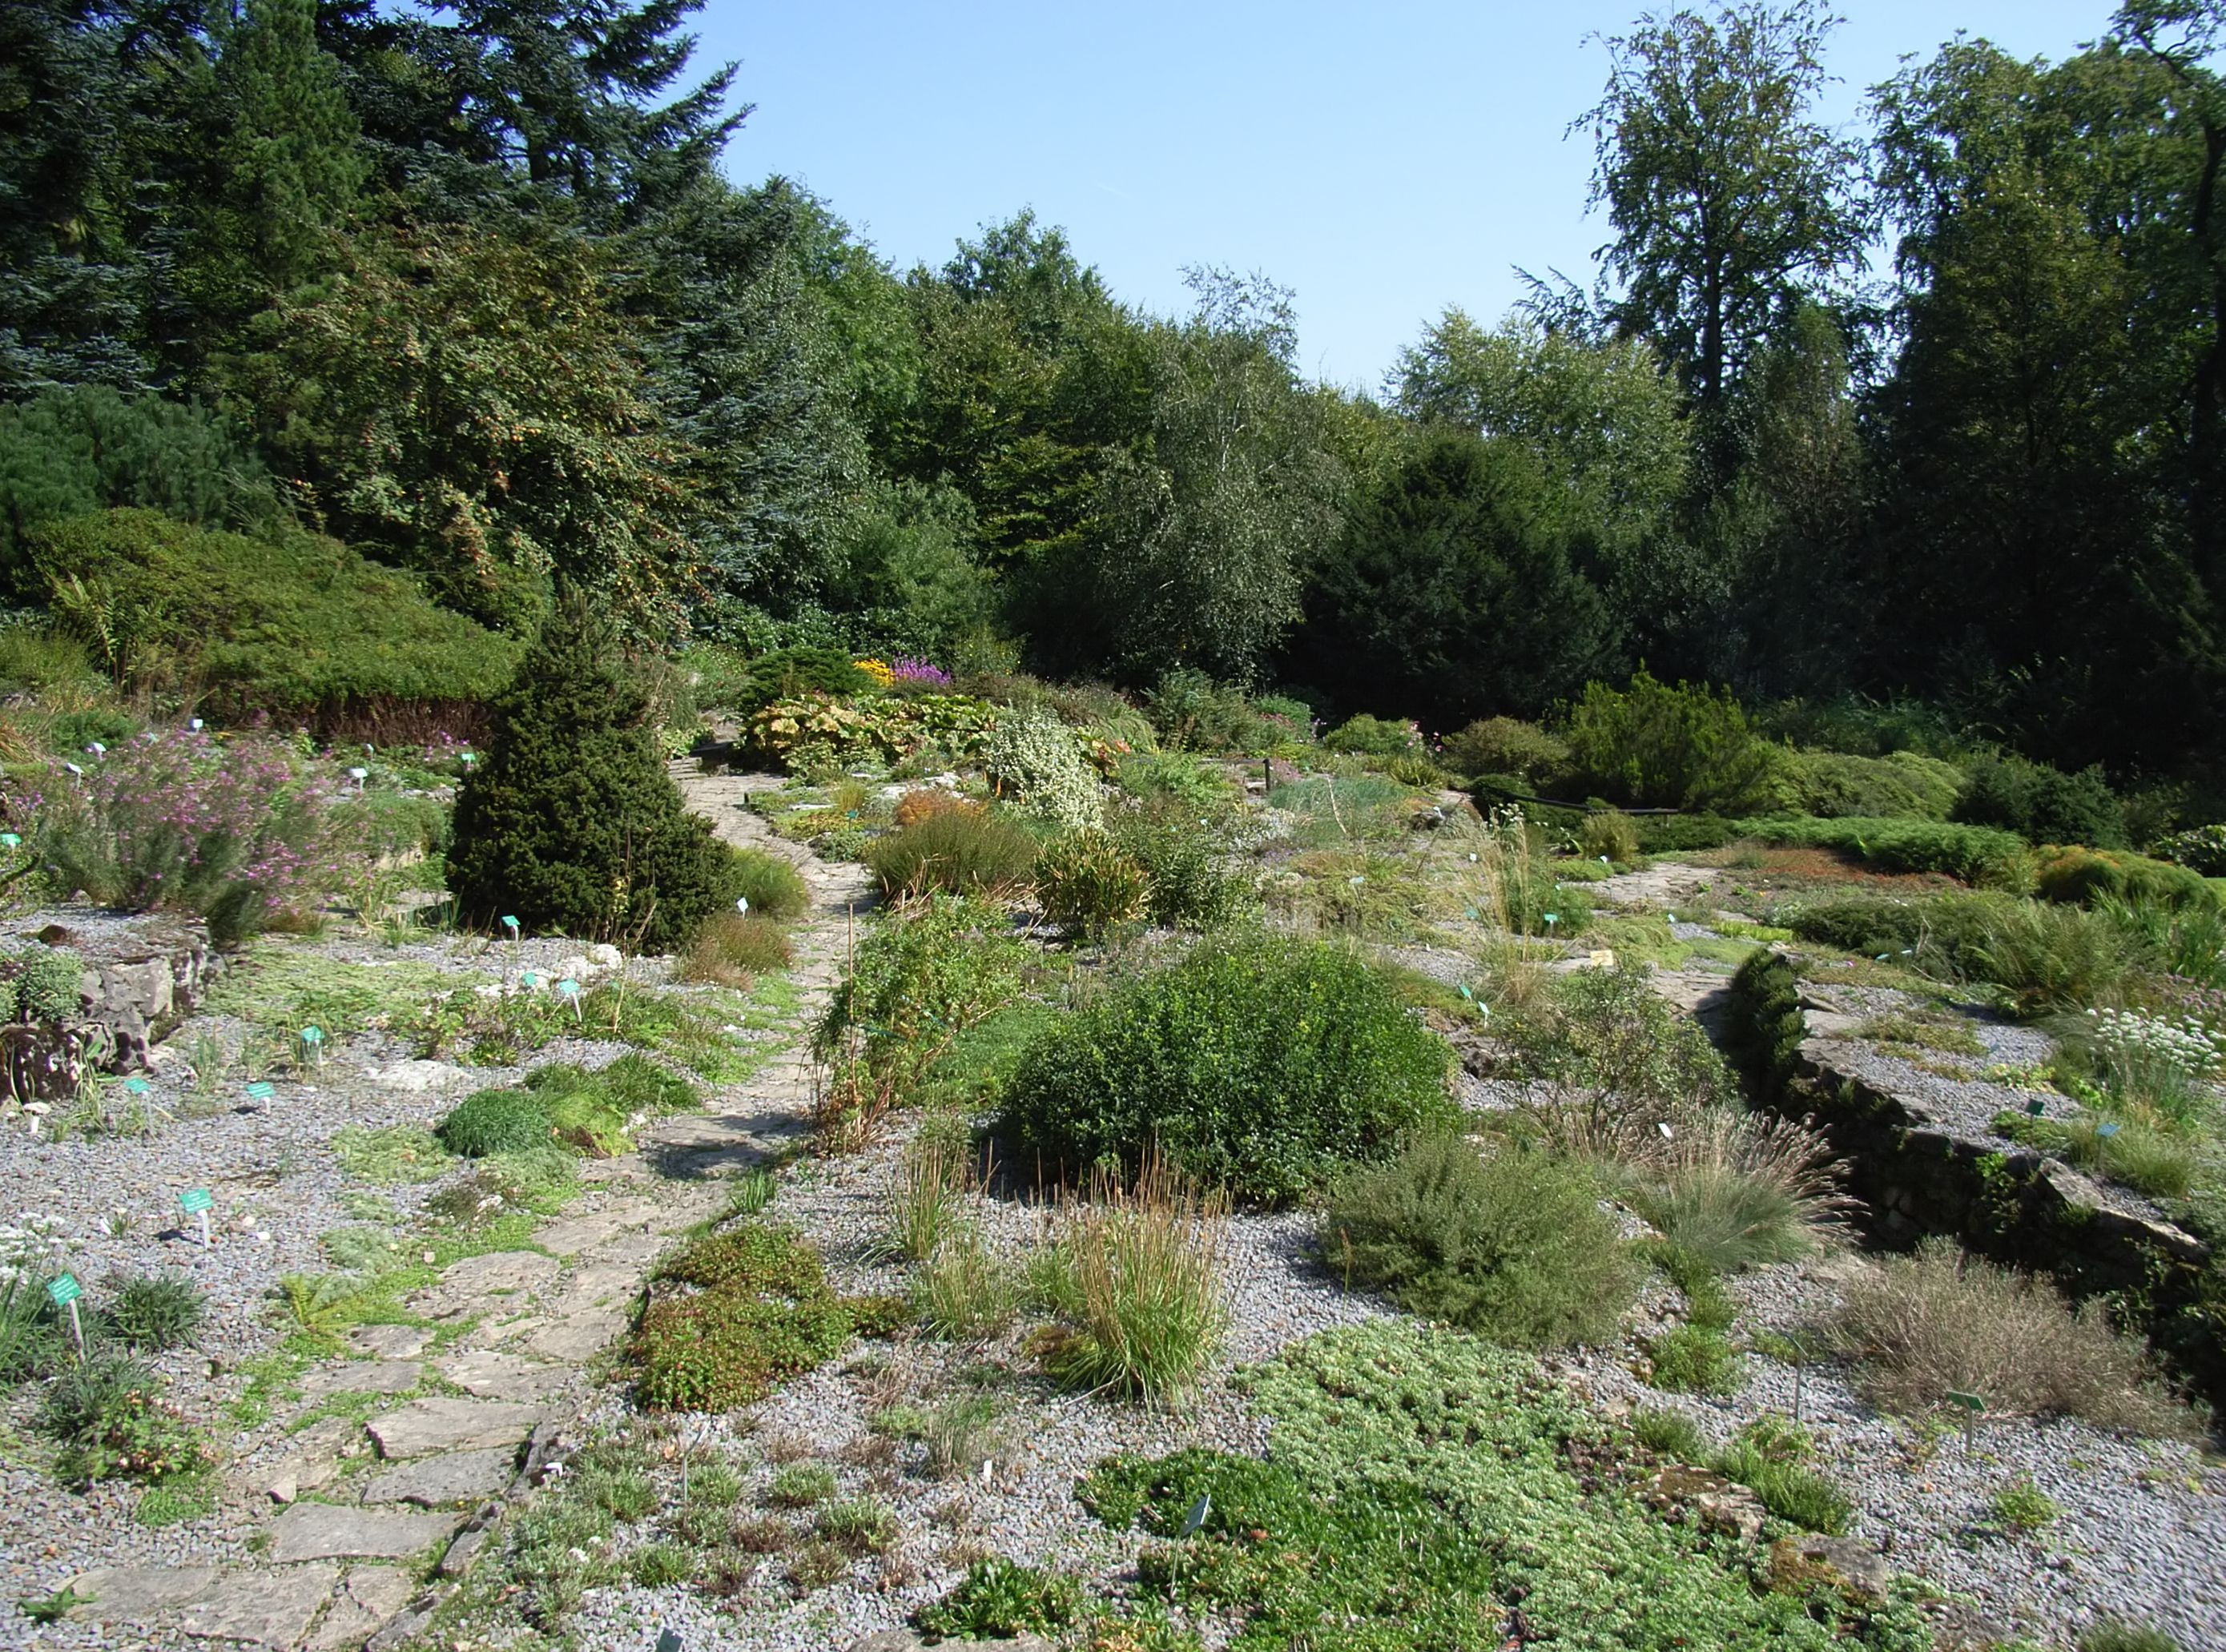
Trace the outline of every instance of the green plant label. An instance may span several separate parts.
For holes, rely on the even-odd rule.
[[[66,1306],[80,1299],[82,1293],[80,1284],[72,1274],[64,1272],[47,1285],[48,1293],[55,1307]]]
[[[1212,1506],[1210,1494],[1201,1494],[1191,1508],[1179,1537],[1186,1540],[1199,1531],[1210,1514]]]
[[[2115,1136],[2120,1133],[2121,1127],[2115,1121],[2103,1123],[2096,1128],[2096,1134],[2098,1139],[2108,1139]]]
[[[567,997],[576,997],[581,990],[580,983],[575,980],[567,978],[556,982],[556,990]]]
[[[2045,1110],[2045,1102],[2043,1099],[2036,1098],[2026,1103],[2026,1110],[2031,1116],[2037,1118],[2044,1116]]]
[[[1983,1413],[1987,1407],[1982,1397],[1977,1394],[1950,1390],[1944,1396],[1950,1402],[1974,1414]]]
[[[0,833],[0,846],[12,850],[21,846],[22,840],[20,835],[11,832]]]
[[[146,1093],[149,1088],[148,1081],[142,1077],[133,1077],[125,1080],[123,1087],[129,1093],[136,1096]]]
[[[313,1045],[321,1044],[325,1036],[321,1030],[314,1024],[302,1028],[300,1035],[302,1042]]]
[[[213,1207],[213,1196],[209,1190],[202,1187],[185,1190],[179,1197],[181,1210],[187,1214],[195,1214],[207,1211]]]
[[[520,928],[519,920],[515,915],[503,915],[499,920],[502,925],[515,935]]]
[[[247,1084],[245,1088],[245,1093],[252,1099],[260,1100],[270,1099],[275,1093],[275,1086],[268,1082],[259,1081]]]
[[[530,970],[520,971],[519,980],[521,986],[529,988],[536,988],[539,983],[539,977],[537,971]]]

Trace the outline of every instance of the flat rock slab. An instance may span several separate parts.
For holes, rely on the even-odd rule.
[[[416,1458],[436,1452],[517,1446],[529,1436],[543,1414],[537,1406],[499,1401],[437,1398],[421,1400],[372,1420],[366,1426],[382,1458],[391,1459]]]
[[[451,1535],[459,1522],[456,1516],[390,1509],[351,1508],[320,1503],[296,1503],[280,1515],[270,1528],[269,1558],[280,1564],[341,1558],[412,1558]]]
[[[373,1083],[407,1093],[426,1094],[471,1081],[474,1075],[459,1067],[428,1059],[402,1060],[369,1071],[367,1076]]]
[[[646,1268],[638,1264],[600,1263],[577,1268],[565,1294],[554,1304],[551,1312],[566,1316],[587,1310],[630,1306],[643,1287]]]
[[[569,1256],[594,1248],[629,1229],[648,1224],[658,1214],[656,1207],[643,1201],[626,1200],[603,1211],[593,1212],[547,1223],[536,1230],[534,1237],[537,1244],[557,1256]]]
[[[423,1367],[414,1361],[384,1359],[334,1363],[313,1369],[303,1377],[302,1387],[304,1400],[313,1401],[340,1393],[398,1394],[410,1392],[423,1382]]]
[[[532,1332],[522,1344],[526,1350],[554,1360],[582,1363],[595,1357],[626,1330],[626,1315],[607,1310],[597,1310],[572,1316]]]
[[[573,1374],[569,1367],[529,1358],[520,1355],[491,1350],[474,1350],[446,1357],[436,1363],[436,1369],[447,1381],[478,1397],[520,1401],[534,1401],[566,1385]]]
[[[310,1652],[341,1652],[359,1647],[401,1611],[413,1598],[417,1585],[407,1573],[389,1566],[361,1566],[350,1570],[341,1592],[308,1645]]]
[[[515,1447],[494,1447],[470,1451],[451,1452],[410,1461],[369,1478],[362,1492],[362,1503],[370,1506],[405,1502],[431,1507],[484,1499],[505,1491],[517,1473]]]
[[[299,1643],[340,1577],[340,1567],[321,1564],[283,1572],[236,1572],[226,1577],[207,1593],[186,1605],[178,1615],[178,1625],[188,1636],[283,1649]]]
[[[349,1344],[361,1353],[382,1359],[415,1360],[430,1343],[433,1336],[431,1330],[417,1326],[391,1325],[368,1325],[356,1327],[347,1335]]]
[[[493,1252],[461,1260],[443,1270],[438,1284],[410,1298],[410,1306],[436,1318],[500,1312],[523,1306],[520,1298],[554,1284],[563,1267],[556,1258],[535,1251]]]
[[[66,1614],[70,1621],[140,1625],[165,1619],[174,1611],[206,1593],[216,1584],[221,1573],[215,1568],[150,1566],[99,1567],[72,1579],[67,1587],[87,1603],[73,1608]]]

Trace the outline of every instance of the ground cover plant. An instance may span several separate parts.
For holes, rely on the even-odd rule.
[[[1504,1638],[1517,1604],[1528,1636],[1594,1652],[1642,1645],[1920,1648],[1930,1637],[1912,1607],[1758,1591],[1737,1543],[1663,1521],[1612,1479],[1580,1479],[1571,1448],[1603,1438],[1600,1425],[1539,1375],[1531,1359],[1462,1334],[1406,1320],[1323,1332],[1239,1376],[1252,1401],[1274,1423],[1267,1461],[1196,1448],[1155,1459],[1116,1456],[1084,1479],[1079,1496],[1106,1525],[1154,1535],[1138,1562],[1146,1592],[1176,1604],[1227,1614],[1234,1648],[1282,1648],[1297,1636],[1326,1650],[1383,1647],[1383,1603],[1396,1601],[1400,1644],[1491,1645]],[[1211,1498],[1196,1536],[1178,1536],[1201,1494]]]
[[[1408,1132],[1451,1121],[1447,1046],[1405,1011],[1390,984],[1350,950],[1258,933],[1204,943],[1180,962],[1149,970],[1049,1027],[1021,1062],[992,1129],[1008,1162],[1041,1164],[1046,1172],[1082,1176],[1104,1166],[1132,1179],[1154,1150],[1185,1175],[1250,1202],[1284,1203],[1321,1184],[1348,1162],[1387,1157]]]

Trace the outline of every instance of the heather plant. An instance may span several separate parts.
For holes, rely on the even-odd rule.
[[[156,732],[50,769],[34,817],[33,840],[49,886],[61,894],[80,890],[99,904],[134,911],[171,910],[202,916],[219,941],[229,944],[302,909],[335,876],[334,850],[321,812],[284,749],[268,740],[247,737],[223,740],[200,730],[177,728]]]
[[[954,893],[1002,895],[1024,887],[1031,876],[1038,846],[1029,833],[1006,817],[957,798],[943,806],[914,808],[908,821],[904,805],[914,793],[900,802],[898,829],[875,839],[866,848],[864,859],[888,896],[918,896],[936,889]]]
[[[1552,783],[1560,777],[1569,761],[1569,749],[1564,741],[1534,724],[1502,715],[1473,722],[1446,738],[1442,747],[1445,762],[1463,776],[1490,775],[1505,777],[1533,787]]]

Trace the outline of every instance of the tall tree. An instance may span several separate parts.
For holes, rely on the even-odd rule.
[[[1866,228],[1853,192],[1860,174],[1859,152],[1816,118],[1813,108],[1826,79],[1822,54],[1835,21],[1823,0],[1727,0],[1709,15],[1689,10],[1644,16],[1626,35],[1605,39],[1611,67],[1602,100],[1571,130],[1589,130],[1597,145],[1592,200],[1606,208],[1616,236],[1602,251],[1608,270],[1624,284],[1612,310],[1624,330],[1654,338],[1671,361],[1689,394],[1705,412],[1720,409],[1771,330],[1802,297],[1859,257]]]

